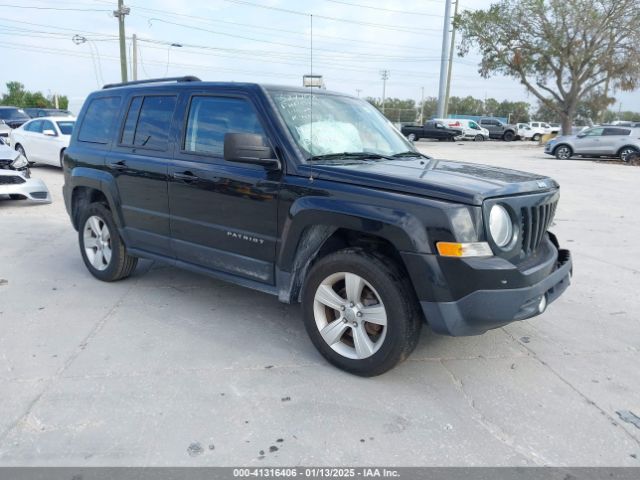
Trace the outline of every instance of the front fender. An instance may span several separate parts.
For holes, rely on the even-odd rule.
[[[326,226],[334,229],[345,228],[378,236],[390,242],[399,251],[423,252],[428,251],[429,247],[427,232],[423,224],[417,217],[410,213],[392,208],[355,202],[346,202],[340,199],[321,197],[304,197],[298,199],[292,204],[282,232],[282,243],[278,257],[278,268],[289,272],[294,262],[299,242],[306,228],[314,226]]]

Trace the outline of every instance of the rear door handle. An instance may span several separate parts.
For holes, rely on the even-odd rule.
[[[199,177],[190,172],[186,171],[188,172],[176,172],[172,174],[173,178],[180,180],[191,182],[199,181]]]
[[[122,170],[127,168],[126,162],[124,161],[121,161],[117,162],[109,163],[109,168],[117,170]]]

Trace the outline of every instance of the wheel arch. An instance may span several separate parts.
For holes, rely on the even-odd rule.
[[[107,173],[99,170],[77,167],[72,171],[68,181],[71,185],[71,191],[69,208],[69,212],[73,226],[77,230],[79,227],[79,215],[83,207],[94,202],[103,202],[112,213],[114,220],[119,229],[123,227],[122,214],[119,204],[119,198],[114,178]]]
[[[629,148],[632,149],[637,152],[640,152],[640,150],[638,147],[638,146],[632,144],[628,144],[619,148],[617,152],[616,151],[616,156],[620,156],[621,152],[625,149]]]

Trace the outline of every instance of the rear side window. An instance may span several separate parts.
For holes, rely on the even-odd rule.
[[[121,140],[122,144],[158,150],[166,150],[168,145],[169,132],[174,111],[176,105],[177,97],[172,95],[153,95],[155,96],[136,97],[132,100],[123,131]]]
[[[621,128],[605,128],[604,131],[603,135],[608,136],[626,136],[630,134],[632,130]]]
[[[223,156],[224,144],[224,137],[226,133],[251,133],[264,135],[264,131],[254,110],[249,102],[243,99],[235,98],[214,97],[194,96],[191,101],[184,144],[185,151],[200,153],[219,156]]]
[[[121,101],[121,97],[103,97],[93,99],[87,108],[78,136],[78,141],[103,144],[109,143],[113,132],[114,120],[115,116],[118,115]]]

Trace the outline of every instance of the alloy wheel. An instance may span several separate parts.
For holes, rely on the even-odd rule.
[[[384,342],[387,330],[387,316],[386,309],[378,293],[365,279],[353,273],[345,272],[337,272],[324,279],[318,287],[314,297],[314,316],[316,324],[321,336],[328,345],[339,354],[347,358],[359,360],[367,358],[373,355],[380,349]]]
[[[101,218],[95,215],[88,218],[83,229],[83,237],[85,253],[90,264],[97,270],[102,271],[108,268],[112,257],[112,248],[110,231],[105,221]]]
[[[631,148],[625,148],[627,149],[623,149],[620,153],[620,158],[623,162],[627,162],[628,160],[629,155],[637,151]]]
[[[557,158],[562,159],[569,159],[571,155],[571,150],[567,147],[561,147],[557,150],[556,154]]]

